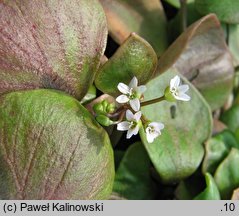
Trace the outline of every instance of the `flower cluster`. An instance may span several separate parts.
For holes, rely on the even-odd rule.
[[[134,135],[138,134],[140,127],[144,127],[148,143],[152,143],[160,134],[161,136],[161,130],[164,129],[164,124],[160,122],[152,122],[146,119],[142,114],[140,110],[141,104],[142,99],[143,101],[143,94],[146,90],[146,86],[142,85],[138,86],[138,81],[136,77],[133,77],[128,86],[123,83],[119,83],[117,87],[122,94],[117,97],[116,100],[118,103],[126,105],[126,110],[124,111],[125,115],[125,121],[120,120],[115,122],[112,121],[107,117],[98,116],[98,121],[105,126],[116,123],[117,125],[117,130],[122,131],[127,131],[126,139],[129,139]],[[180,100],[183,101],[189,101],[191,97],[185,93],[189,90],[189,86],[186,84],[181,85],[181,81],[179,76],[176,76],[170,80],[169,86],[165,89],[164,96],[150,101],[144,102],[144,106],[152,103],[152,101],[155,103],[163,100],[172,101]]]

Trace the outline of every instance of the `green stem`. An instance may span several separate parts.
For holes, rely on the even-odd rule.
[[[156,103],[160,102],[166,99],[165,98],[164,96],[161,97],[157,98],[147,101],[142,102],[141,105],[141,106],[145,106]]]
[[[181,19],[182,31],[185,31],[187,27],[187,0],[180,0],[181,10]]]

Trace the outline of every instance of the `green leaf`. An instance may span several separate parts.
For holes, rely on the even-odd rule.
[[[188,178],[181,181],[179,183],[174,193],[175,194],[175,198],[179,200],[191,200],[195,198],[204,188],[205,187],[204,178],[199,171],[199,168],[195,173]]]
[[[122,160],[116,173],[113,191],[123,197],[129,199],[139,200],[144,199],[153,199],[155,196],[155,191],[154,184],[150,176],[150,166],[151,168],[150,160],[142,144],[139,142],[130,146],[126,152]]]
[[[113,151],[108,136],[101,126],[97,123],[88,111],[75,99],[61,92],[50,90],[33,90],[29,91],[20,91],[6,94],[0,97],[0,199],[107,199],[112,191],[114,174]]]
[[[88,103],[94,99],[96,98],[96,89],[94,85],[91,85],[89,88],[87,93],[81,101],[82,104]]]
[[[220,200],[220,194],[216,184],[215,181],[211,175],[212,174],[206,173],[205,176],[206,183],[206,187],[205,190],[195,197],[194,200]]]
[[[217,168],[218,166],[225,158],[229,153],[232,147],[237,148],[239,149],[239,144],[236,139],[234,135],[231,131],[227,130],[224,130],[224,131],[216,135],[207,141],[205,145],[205,151],[206,151],[203,163],[202,168],[203,173],[209,172],[213,174]]]
[[[46,1],[30,0],[4,0],[0,2],[0,8],[1,12],[0,21],[1,30],[0,35],[0,94],[11,91],[26,89],[34,89],[38,88],[57,89],[67,92],[81,100],[92,83],[95,73],[98,69],[100,63],[100,59],[104,52],[107,38],[107,24],[103,9],[97,0],[70,0],[50,0]]]
[[[158,55],[162,54],[162,53],[167,47],[167,37],[166,20],[163,8],[161,2],[157,0],[113,0],[99,0],[102,4],[106,14],[110,34],[117,43],[121,44],[127,39],[131,32],[135,32],[149,42],[155,50]]]
[[[231,131],[235,132],[238,127],[239,127],[239,104],[236,104],[234,105],[228,110],[222,114],[220,118],[222,122],[224,122],[228,127]]]
[[[238,170],[239,158],[239,150],[234,148],[232,148],[229,154],[225,159],[220,165],[217,169],[214,177],[221,195],[222,199],[230,199],[232,195],[234,188],[235,190],[238,186],[239,188],[239,174]]]
[[[239,1],[235,0],[225,0],[221,1],[217,0],[195,0],[195,4],[197,9],[202,15],[206,15],[209,13],[215,13],[219,19],[220,21],[228,23],[233,24],[239,23]]]
[[[157,64],[157,57],[154,51],[150,45],[143,39],[139,36],[133,33],[119,48],[116,52],[101,68],[98,72],[95,79],[95,86],[103,92],[111,95],[115,95],[119,94],[117,87],[118,83],[121,82],[128,84],[133,77],[133,75],[137,77],[140,83],[146,83],[153,75],[155,71]]]
[[[217,109],[223,105],[231,92],[233,85],[233,70],[234,70],[231,56],[226,45],[222,30],[219,22],[215,15],[209,15],[204,17],[189,27],[169,48],[162,56],[159,60],[157,72],[156,74],[160,74],[166,71],[171,67],[175,67],[184,75],[196,86],[205,98],[213,110]]]
[[[239,66],[239,25],[227,25],[228,31],[228,45],[230,50],[233,57],[234,67]]]
[[[148,106],[142,107],[142,113],[152,121],[158,121],[165,124],[165,129],[162,130],[162,135],[157,138],[153,143],[149,144],[146,139],[144,130],[140,129],[140,135],[146,149],[156,169],[164,182],[175,182],[190,176],[199,166],[203,156],[204,152],[202,144],[211,134],[212,124],[211,113],[210,109],[198,91],[187,81],[183,79],[190,87],[189,94],[192,99],[188,102],[177,101],[176,103],[172,103],[165,101]],[[157,97],[161,96],[165,88],[169,85],[170,81],[177,73],[174,71],[168,71],[147,83],[147,90],[144,96],[146,101]]]

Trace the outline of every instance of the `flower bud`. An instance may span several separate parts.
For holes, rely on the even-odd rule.
[[[171,102],[175,102],[176,100],[174,96],[172,94],[170,90],[170,89],[169,85],[165,90],[164,92],[164,96],[167,101]]]
[[[109,113],[113,113],[114,112],[116,107],[115,108],[115,104],[108,104],[107,109],[106,107],[106,112]]]
[[[104,108],[102,104],[103,103],[96,103],[98,104],[94,104],[93,109],[96,114],[106,114],[104,110]]]
[[[109,126],[113,124],[113,122],[114,121],[110,120],[110,118],[104,115],[101,115],[101,114],[97,116],[96,117],[97,123],[98,121],[101,125],[105,126]]]

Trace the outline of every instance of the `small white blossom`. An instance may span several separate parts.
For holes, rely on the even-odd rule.
[[[146,129],[146,137],[148,142],[151,143],[153,142],[155,138],[157,138],[160,134],[161,136],[161,131],[164,127],[164,124],[163,124],[159,122],[153,122],[149,124],[148,125]]]
[[[140,124],[141,113],[140,111],[134,114],[129,110],[127,110],[126,113],[126,120],[128,121],[124,121],[117,124],[117,130],[122,131],[126,131],[127,129],[127,135],[126,137],[127,139],[131,138],[132,135],[136,135],[138,133]]]
[[[188,84],[180,85],[180,78],[177,74],[173,79],[170,80],[170,91],[174,98],[178,100],[187,101],[188,101],[192,98],[186,94],[185,93],[189,90],[189,86],[187,85]]]
[[[116,100],[119,103],[125,103],[129,102],[130,105],[135,112],[139,111],[140,107],[140,99],[142,95],[146,90],[146,86],[142,85],[138,86],[138,81],[136,77],[133,77],[128,86],[127,85],[123,83],[119,83],[117,87],[120,92],[123,93],[123,94],[117,97]]]

